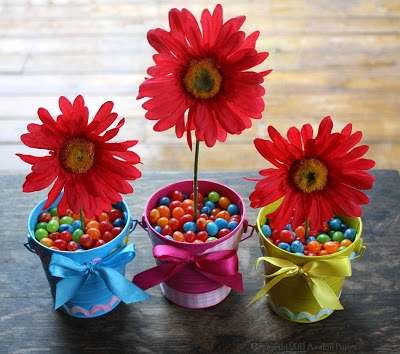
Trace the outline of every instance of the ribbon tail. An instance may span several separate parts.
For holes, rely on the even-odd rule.
[[[343,307],[340,302],[337,296],[327,283],[322,279],[318,278],[306,277],[307,282],[315,298],[322,308],[329,308],[337,310],[343,310]]]
[[[150,296],[137,286],[128,280],[120,273],[114,269],[105,267],[97,270],[99,274],[104,281],[108,289],[121,300],[125,303],[128,304],[148,299]]]
[[[284,278],[288,276],[287,272],[282,274],[278,275],[270,280],[269,281],[269,282],[265,284],[263,288],[258,292],[248,304],[246,307],[250,306],[251,304],[263,296],[274,286],[280,281]],[[293,275],[288,275],[291,276]]]
[[[240,292],[243,292],[243,284],[242,277],[241,273],[231,274],[233,275],[222,276],[207,272],[197,268],[195,269],[202,274],[210,279],[219,283],[220,284],[227,286]]]
[[[133,277],[132,282],[133,283],[143,290],[146,290],[167,280],[182,270],[187,264],[186,262],[168,262],[159,265],[150,269],[144,271],[138,274]]]
[[[55,310],[59,308],[74,296],[85,283],[89,275],[77,275],[67,278],[63,279],[56,284],[55,306]]]

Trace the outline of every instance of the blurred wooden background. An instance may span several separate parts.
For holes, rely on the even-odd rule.
[[[248,34],[258,29],[262,32],[256,49],[271,52],[262,69],[273,68],[273,72],[266,78],[266,108],[262,120],[253,120],[253,127],[238,136],[230,136],[224,144],[218,143],[212,150],[202,146],[200,160],[200,170],[259,170],[267,166],[266,161],[258,154],[253,145],[254,137],[267,138],[266,127],[273,124],[284,134],[290,126],[310,122],[316,127],[322,118],[329,115],[334,119],[336,131],[349,122],[364,133],[363,143],[371,145],[367,156],[376,160],[376,168],[400,169],[400,35],[400,1],[396,0],[289,0],[230,0],[221,2],[224,7],[224,20],[237,15],[246,15],[247,19],[242,29]],[[152,130],[153,123],[146,120],[140,102],[136,101],[138,87],[152,62],[153,51],[146,39],[146,31],[158,27],[167,28],[168,9],[186,7],[198,17],[205,7],[213,9],[216,3],[211,1],[76,0],[0,0],[0,173],[27,173],[30,167],[14,156],[16,152],[39,155],[40,151],[29,149],[21,144],[19,138],[29,122],[38,122],[37,108],[46,107],[54,117],[58,114],[58,99],[62,94],[72,100],[79,94],[83,95],[93,116],[104,101],[111,100],[115,103],[114,110],[128,120],[117,140],[138,139],[139,143],[134,150],[140,154],[143,162],[142,170],[192,170],[193,153],[189,151],[185,139],[178,140],[172,131],[157,133]]]

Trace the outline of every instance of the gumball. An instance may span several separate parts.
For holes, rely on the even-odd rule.
[[[239,214],[239,210],[236,204],[230,204],[227,209],[227,211],[228,211],[230,215],[235,215]]]
[[[93,228],[89,228],[87,229],[86,230],[86,234],[87,234],[94,240],[96,240],[100,238],[101,234],[99,230],[100,229]],[[83,236],[82,234],[81,238]]]
[[[348,239],[345,239],[340,242],[340,246],[343,246],[347,248],[348,247],[352,244],[352,241]]]
[[[299,241],[298,240],[294,240],[290,246],[290,249],[292,253],[303,253],[304,249],[304,245]]]
[[[335,231],[332,236],[332,240],[335,241],[341,242],[344,238],[344,234],[340,231]]]
[[[157,225],[161,227],[162,228],[166,225],[168,225],[169,219],[166,217],[160,217],[157,221]]]
[[[79,243],[80,239],[80,238],[84,233],[82,229],[77,229],[73,231],[72,236],[72,240],[78,243]]]
[[[285,229],[280,232],[280,238],[282,242],[290,244],[295,240],[295,237],[293,232]]]
[[[305,230],[304,226],[301,226],[301,225],[297,227],[294,231],[297,237],[304,238],[305,236]]]
[[[328,223],[330,229],[336,231],[340,231],[341,229],[342,223],[340,219],[336,218],[332,218]]]
[[[232,232],[227,228],[222,228],[224,229],[220,229],[217,234],[219,239],[220,238],[221,238],[228,235],[228,234]]]
[[[49,234],[49,238],[50,238],[54,241],[59,238],[60,234],[60,232],[56,231],[57,232],[53,232]]]
[[[198,230],[202,231],[206,230],[207,223],[207,219],[206,219],[203,217],[199,217],[196,221],[196,225]]]
[[[185,212],[183,208],[181,207],[177,207],[172,210],[172,217],[173,217],[179,220],[185,215]]]
[[[165,205],[161,205],[157,207],[157,209],[159,212],[161,217],[169,218],[171,215],[171,211],[169,207],[170,206]]]
[[[103,221],[99,223],[99,229],[102,234],[103,234],[107,231],[111,231],[113,227],[113,223],[112,225],[109,221]]]
[[[86,228],[94,228],[99,229],[100,223],[98,221],[94,220],[91,221],[86,224]]]
[[[215,203],[210,200],[209,200],[205,202],[204,207],[208,207],[210,210],[210,214],[211,212],[211,210],[215,209],[216,207]]]
[[[207,230],[208,235],[213,236],[217,235],[217,234],[219,230],[217,224],[216,224],[213,222],[209,222],[206,227],[206,232]]]
[[[197,233],[196,238],[196,239],[201,241],[204,242],[205,242],[210,238],[208,233],[205,231],[201,231]],[[216,239],[218,238],[213,238]]]
[[[76,251],[79,247],[78,243],[74,241],[69,241],[67,244],[67,250],[70,251]]]
[[[47,224],[47,231],[50,233],[58,231],[58,229],[60,225],[58,221],[57,220],[53,220],[51,218]]]
[[[49,212],[42,212],[38,217],[38,221],[40,222],[44,222],[48,223],[51,219],[52,218],[52,214]]]
[[[184,236],[186,242],[191,243],[192,243],[196,240],[196,236],[197,237],[195,232],[193,231],[187,231]]]
[[[330,237],[328,235],[324,234],[319,234],[321,235],[318,235],[316,239],[319,243],[323,244],[329,241],[331,241]]]
[[[72,224],[74,220],[71,216],[63,216],[60,220],[60,224],[67,224],[72,225]]]
[[[43,229],[37,229],[35,232],[35,238],[39,241],[44,238],[48,238],[49,233],[48,232],[47,230]]]
[[[228,227],[228,221],[226,219],[220,218],[216,218],[215,221],[214,221],[218,228],[218,230],[225,229],[223,228],[227,229]]]
[[[344,233],[344,238],[349,240],[353,242],[354,241],[356,237],[356,233],[355,229],[351,228],[348,228]]]
[[[232,231],[236,229],[237,228],[239,224],[238,222],[233,220],[234,221],[230,221],[228,224],[228,229]]]
[[[182,203],[182,202],[178,200],[174,200],[169,204],[169,208],[172,212],[175,208],[180,207],[181,207]]]
[[[115,219],[112,223],[113,227],[119,227],[124,228],[125,224],[125,220],[122,218],[119,218]]]
[[[181,242],[185,242],[185,238],[183,233],[179,231],[175,231],[172,236],[173,238],[173,240]]]
[[[176,190],[172,192],[171,197],[172,201],[177,201],[182,202],[183,200],[183,196],[182,192]]]
[[[57,207],[53,207],[49,209],[50,214],[53,216],[59,216]]]
[[[182,203],[182,206],[181,206],[184,211],[186,212],[186,209],[190,206],[192,206],[193,208],[194,204],[193,200],[189,199],[185,199]]]
[[[183,225],[183,227],[184,232],[192,231],[195,232],[197,231],[197,227],[195,222],[191,221],[187,222]]]
[[[170,206],[169,205],[171,201],[170,198],[166,197],[161,197],[163,198],[160,198],[158,202],[158,206],[162,206],[162,205],[166,206]]]
[[[41,238],[39,242],[42,244],[47,247],[52,247],[54,242],[53,240],[47,237],[43,237],[45,238]]]
[[[92,238],[91,236],[87,234],[83,234],[80,239],[80,243],[83,247],[87,248],[91,248],[94,243]],[[65,249],[67,245],[68,244],[65,244]]]
[[[159,210],[154,208],[154,209],[151,210],[149,214],[149,219],[150,223],[154,224],[154,223],[158,222],[157,221],[161,216]]]
[[[100,214],[98,218],[98,220],[100,223],[104,221],[109,222],[110,222],[110,218],[108,214],[109,213],[104,212]]]
[[[96,241],[94,245],[94,247],[99,247],[105,244],[106,243],[103,239],[100,239],[96,240]]]
[[[264,236],[268,238],[271,237],[272,231],[269,225],[265,224],[261,227],[261,232]]]
[[[314,240],[307,243],[307,247],[308,251],[316,254],[320,251],[321,247],[321,245],[318,241]]]
[[[288,252],[291,252],[291,248],[289,244],[285,242],[280,242],[278,245],[279,248]],[[289,231],[288,229],[287,231]]]
[[[111,222],[119,218],[123,218],[123,214],[121,210],[114,208],[110,210],[108,214]]]
[[[210,191],[212,192],[209,192],[208,196],[208,200],[209,200],[215,203],[219,201],[220,198],[220,194],[219,193],[215,191]]]
[[[72,240],[72,235],[68,230],[67,232],[66,230],[61,232],[59,238],[62,239],[68,243],[68,242]]]
[[[161,234],[165,236],[166,235],[170,235],[172,236],[174,231],[172,229],[170,225],[168,224],[164,226],[163,226]]]
[[[113,234],[109,231],[105,231],[103,234],[103,238],[102,238],[105,242],[105,243],[109,242],[114,238]]]
[[[115,237],[119,235],[123,230],[123,228],[119,227],[113,227],[113,229],[111,231],[112,235]]]
[[[203,194],[199,193],[197,193],[197,199],[198,197],[197,202],[200,203],[203,199]],[[194,193],[191,193],[189,199],[193,200],[194,202]]]
[[[228,206],[232,203],[231,202],[229,198],[225,196],[221,196],[218,201],[219,206],[224,209],[227,210]]]
[[[168,224],[171,228],[174,232],[175,231],[179,230],[180,226],[180,223],[178,219],[174,218],[170,218],[168,222]]]
[[[179,221],[180,221],[181,228],[182,226],[183,228],[183,226],[186,222],[190,222],[194,220],[194,219],[193,215],[187,214],[186,214],[182,216]]]
[[[271,239],[274,241],[280,239],[280,233],[277,229],[273,229],[271,235]]]

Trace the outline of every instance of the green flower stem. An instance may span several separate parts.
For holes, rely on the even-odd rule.
[[[196,140],[195,150],[194,167],[194,174],[193,178],[194,186],[194,220],[197,220],[197,215],[198,195],[198,168],[199,152],[200,144],[198,140]]]
[[[82,231],[85,233],[86,229],[85,231],[85,226],[84,219],[85,221],[84,214],[82,209],[82,205],[80,208],[80,218]]]
[[[308,237],[308,233],[310,220],[311,219],[307,218],[305,224],[305,237],[306,241]]]

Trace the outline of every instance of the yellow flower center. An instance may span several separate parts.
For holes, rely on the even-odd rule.
[[[60,155],[59,155],[61,164],[65,169],[73,173],[84,173],[88,171],[92,166],[94,161],[95,149],[95,144],[87,139],[80,137],[74,137],[66,140],[63,144],[60,150]]]
[[[328,169],[324,162],[316,158],[311,158],[313,157],[295,161],[291,167],[290,174],[291,180],[296,187],[301,191],[306,193],[310,193],[317,190],[322,190],[326,185],[328,177]]]
[[[210,58],[207,58],[199,60],[193,60],[190,62],[184,77],[183,82],[187,91],[192,94],[195,98],[200,99],[208,99],[213,97],[219,92],[221,84],[222,78],[220,73],[215,64],[215,61]]]

